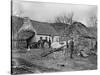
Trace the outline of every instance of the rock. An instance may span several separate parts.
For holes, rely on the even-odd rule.
[[[83,50],[79,52],[81,53],[77,54],[83,57],[88,57],[88,56]]]

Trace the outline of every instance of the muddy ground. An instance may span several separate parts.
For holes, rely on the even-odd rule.
[[[28,52],[24,52],[12,51],[12,58],[17,58],[21,60],[21,59],[27,61],[29,65],[30,64],[33,64],[33,66],[30,66],[31,70],[35,70],[36,72],[33,73],[49,72],[53,72],[66,71],[73,71],[88,70],[93,70],[97,69],[97,56],[95,55],[90,55],[90,56],[85,58],[83,57],[75,56],[75,54],[73,59],[68,58],[70,57],[68,56],[67,56],[65,61],[65,57],[63,56],[62,56],[55,58],[54,59],[53,54],[49,55],[45,57],[41,57],[41,52],[43,52],[43,50],[39,49],[32,49],[32,50]]]

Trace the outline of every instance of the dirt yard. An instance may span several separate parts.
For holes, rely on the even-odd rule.
[[[68,57],[66,57],[66,61],[64,57],[60,57],[56,59],[51,56],[50,55],[46,57],[42,57],[42,59],[40,55],[42,54],[40,53],[44,51],[40,49],[34,49],[30,51],[25,53],[20,53],[15,51],[11,54],[13,54],[12,57],[15,58],[20,58],[25,60],[35,65],[36,65],[46,68],[48,68],[48,71],[44,71],[41,70],[41,68],[40,69],[38,68],[40,72],[42,71],[42,72],[47,72],[51,69],[57,70],[60,71],[73,71],[88,70],[93,70],[97,69],[97,56],[95,55],[90,55],[89,57],[85,58],[77,56],[73,56],[75,57],[72,59],[71,59]],[[32,68],[34,68],[33,66]]]

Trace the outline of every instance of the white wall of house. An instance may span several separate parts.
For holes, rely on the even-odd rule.
[[[35,36],[32,40],[32,42],[37,42],[41,39],[39,38],[42,37],[44,41],[47,36],[48,42],[50,37],[51,42],[59,42],[59,40],[60,36],[52,36],[54,37],[47,35],[37,35],[39,34],[35,35]]]
[[[53,38],[53,42],[59,42],[59,40],[60,36],[54,36]]]

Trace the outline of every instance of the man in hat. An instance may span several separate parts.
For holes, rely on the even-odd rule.
[[[44,49],[45,48],[49,48],[49,44],[48,39],[46,36],[45,39],[43,42]]]
[[[73,56],[74,46],[74,41],[72,37],[69,43],[70,47],[70,57],[72,60]]]
[[[39,41],[38,41],[40,49],[41,48],[45,47],[43,45],[43,40],[41,36]]]

